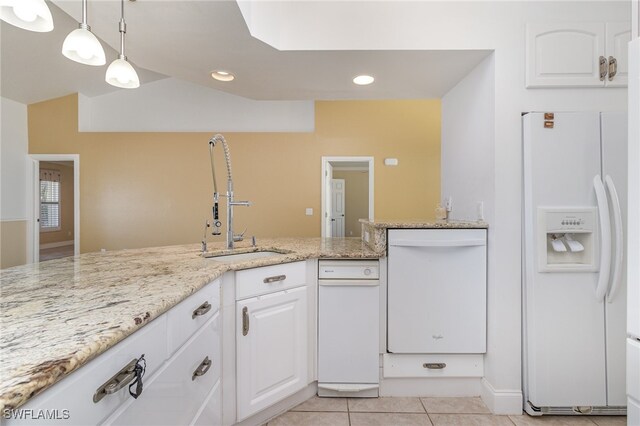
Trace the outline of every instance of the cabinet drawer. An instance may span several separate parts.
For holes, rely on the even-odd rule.
[[[20,409],[47,410],[68,410],[69,418],[65,420],[47,420],[48,424],[86,425],[99,423],[127,400],[133,400],[128,391],[128,385],[114,394],[108,395],[95,404],[93,398],[95,391],[135,358],[139,358],[143,353],[147,362],[147,371],[144,378],[148,380],[159,369],[166,359],[166,316],[161,316],[96,358],[55,385],[29,401]],[[7,425],[42,424],[42,420],[35,419],[30,421],[7,421]]]
[[[297,262],[284,264],[239,271],[236,274],[236,300],[238,300],[304,285],[306,282],[306,262]]]
[[[142,394],[137,400],[131,399],[121,406],[105,423],[116,425],[155,425],[162,424],[173,425],[188,424],[195,416],[220,376],[220,330],[219,313],[217,313],[152,377],[148,379]],[[194,372],[200,368],[206,357],[211,361],[211,365],[204,374],[194,377]]]
[[[220,280],[218,279],[205,286],[194,294],[190,296],[168,312],[168,354],[170,356],[188,340],[192,335],[218,312],[220,304]]]
[[[442,355],[432,354],[383,354],[383,377],[388,378],[433,377],[483,377],[483,355],[479,354],[446,354]]]

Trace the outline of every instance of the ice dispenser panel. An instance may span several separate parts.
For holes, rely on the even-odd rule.
[[[597,243],[596,236],[597,226],[596,207],[565,209],[540,207],[538,211],[538,260],[540,272],[565,272],[582,271],[588,272],[597,271],[596,261],[597,257]]]

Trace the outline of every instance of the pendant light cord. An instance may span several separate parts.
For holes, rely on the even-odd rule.
[[[80,28],[85,29],[90,31],[90,28],[87,23],[87,18],[88,12],[87,1],[89,0],[82,0],[82,21],[80,24]]]
[[[124,16],[124,0],[121,0],[121,19],[119,24],[120,40],[120,53],[119,58],[122,59],[126,59],[125,50],[125,40],[126,28],[126,24]]]

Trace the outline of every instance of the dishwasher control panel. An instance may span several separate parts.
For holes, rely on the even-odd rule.
[[[370,279],[375,280],[379,279],[379,260],[319,260],[319,279],[338,279],[342,280],[347,279],[359,279],[357,280]]]

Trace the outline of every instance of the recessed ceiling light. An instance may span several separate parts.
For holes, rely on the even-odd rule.
[[[356,76],[353,80],[354,83],[358,85],[368,85],[374,82],[374,77],[367,75],[358,75],[360,76]]]
[[[227,82],[234,80],[235,76],[229,72],[221,70],[216,70],[211,73],[212,78],[213,78],[220,81]]]

